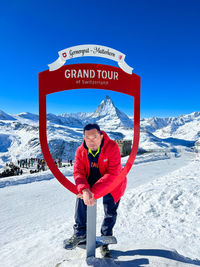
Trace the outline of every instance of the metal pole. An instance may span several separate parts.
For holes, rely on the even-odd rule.
[[[95,206],[87,206],[87,231],[86,246],[86,250],[87,258],[92,257],[92,256],[95,257],[96,243],[96,208],[97,204],[93,205]]]

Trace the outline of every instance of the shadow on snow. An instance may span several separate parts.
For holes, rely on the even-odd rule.
[[[167,250],[153,249],[140,249],[136,250],[121,251],[117,250],[111,250],[112,255],[113,259],[99,258],[91,258],[87,259],[87,264],[91,266],[98,267],[105,266],[127,266],[140,267],[144,265],[148,265],[149,263],[149,259],[144,257],[140,259],[126,260],[125,261],[121,260],[117,261],[118,257],[129,256],[149,256],[165,258],[179,262],[200,266],[200,260],[194,260],[187,257],[185,257],[175,252]]]

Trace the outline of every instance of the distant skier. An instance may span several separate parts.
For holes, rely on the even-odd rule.
[[[86,239],[86,206],[93,206],[96,202],[96,200],[103,190],[115,181],[122,168],[120,152],[117,143],[110,139],[106,133],[100,130],[100,127],[96,124],[89,124],[84,127],[84,137],[82,145],[78,147],[76,152],[73,175],[74,177],[78,192],[76,203],[75,214],[74,235],[69,239],[64,240],[64,248],[69,249],[75,248],[78,244],[83,243]],[[103,202],[105,215],[101,228],[101,236],[113,236],[113,228],[116,222],[117,216],[117,210],[121,196],[124,194],[126,187],[127,181],[126,176],[117,187],[103,198]],[[101,246],[101,252],[103,256],[109,257],[109,253],[108,245]]]

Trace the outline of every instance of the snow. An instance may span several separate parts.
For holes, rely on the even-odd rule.
[[[199,243],[200,229],[200,161],[195,159],[194,153],[183,152],[176,158],[174,154],[154,153],[137,156],[135,163],[128,175],[128,185],[125,195],[122,197],[118,212],[118,219],[114,231],[118,241],[118,245],[110,245],[114,259],[101,259],[99,249],[96,250],[96,258],[90,258],[87,263],[85,250],[78,248],[69,252],[62,248],[62,241],[73,234],[75,200],[75,196],[64,188],[52,175],[49,171],[34,175],[27,174],[13,178],[16,184],[11,184],[11,178],[1,179],[0,198],[1,203],[0,210],[0,258],[1,266],[23,267],[28,266],[48,266],[73,267],[88,266],[128,266],[193,266],[200,265],[200,247]],[[103,216],[102,200],[98,200],[97,232],[98,236]],[[73,167],[66,167],[61,170],[69,179],[73,180],[72,173]],[[124,165],[127,158],[123,158]]]
[[[177,117],[161,118],[154,117],[149,119],[142,119],[141,122],[141,128],[146,130],[152,133],[158,137],[163,138],[172,137],[187,140],[195,140],[199,138],[200,136],[200,112],[195,112],[186,115],[182,115]],[[189,131],[187,130],[190,129]]]
[[[67,251],[62,248],[62,241],[73,234],[75,196],[64,188],[53,176],[49,170],[44,172],[15,176],[0,179],[0,237],[0,265],[16,267],[36,266],[45,267],[72,266],[76,267],[92,265],[96,267],[107,266],[192,266],[200,265],[200,192],[200,157],[196,157],[194,150],[194,143],[200,139],[200,112],[194,112],[187,115],[182,115],[178,117],[141,119],[141,130],[139,152],[149,152],[137,156],[133,166],[128,176],[128,183],[126,192],[121,201],[118,212],[119,216],[115,228],[115,234],[118,240],[118,245],[111,245],[113,259],[107,260],[100,257],[99,249],[96,250],[96,258],[91,258],[86,262],[86,252],[79,248],[72,251]],[[129,118],[125,113],[116,108],[111,98],[107,96],[92,113],[83,113],[56,115],[49,113],[47,117],[47,133],[50,152],[54,158],[73,159],[77,147],[82,142],[83,126],[87,123],[98,123],[102,129],[113,139],[133,140],[133,118]],[[11,161],[15,163],[17,159],[42,157],[39,139],[38,115],[26,112],[14,115],[10,115],[0,110],[0,168],[5,166],[5,162]],[[102,199],[98,201],[97,231],[98,235],[103,217]],[[69,180],[73,181],[73,167],[65,167],[60,169]],[[122,161],[124,166],[129,157],[124,157]]]
[[[116,139],[133,140],[133,119],[131,119],[124,113],[117,108],[110,97],[108,95],[98,106],[94,112],[88,113],[65,114],[61,115],[47,114],[47,135],[50,151],[54,158],[61,158],[66,160],[74,158],[76,149],[82,141],[82,137],[83,127],[88,123],[98,123],[102,130],[106,131],[112,139]],[[190,114],[177,117],[167,118],[157,118],[141,119],[141,129],[139,151],[157,152],[162,151],[169,152],[174,151],[176,154],[183,150],[189,150],[193,149],[195,142],[200,139],[200,112],[194,112]],[[39,116],[28,112],[17,114],[12,116],[0,110],[0,169],[7,162],[11,161],[15,163],[17,159],[32,158],[43,158],[39,140]]]

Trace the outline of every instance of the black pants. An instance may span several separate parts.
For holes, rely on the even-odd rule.
[[[111,194],[107,194],[107,195],[103,197],[104,212],[105,214],[103,222],[101,228],[101,235],[106,236],[112,236],[113,234],[113,228],[116,222],[117,216],[117,209],[119,205],[120,200],[115,204],[114,200]],[[79,198],[78,197],[76,201],[75,214],[75,215],[74,235],[79,236],[86,234],[86,230],[87,210],[87,206],[85,205],[83,200]]]

